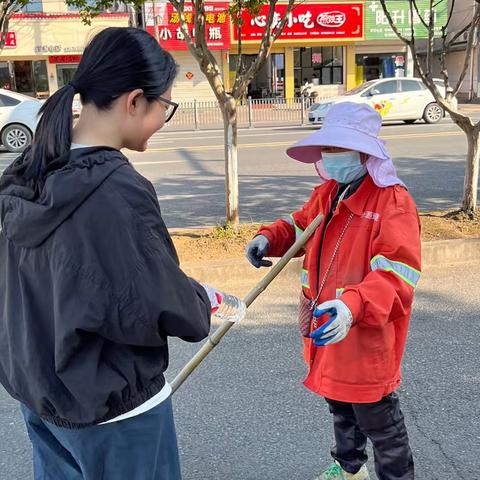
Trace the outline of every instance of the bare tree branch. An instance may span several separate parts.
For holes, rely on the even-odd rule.
[[[0,41],[0,52],[2,51],[5,45],[9,27],[11,17],[20,10],[23,4],[17,3],[17,0],[11,0],[2,2],[0,17],[0,32],[1,36]]]
[[[449,51],[457,39],[465,34],[472,27],[473,21],[472,19],[472,22],[470,22],[463,28],[452,37],[446,44],[447,51],[448,49]]]
[[[417,15],[424,27],[428,30],[429,26],[423,18],[419,10],[416,0],[410,0],[410,3],[412,4],[413,3],[414,8]],[[411,5],[410,6],[411,9]]]
[[[184,0],[168,0],[172,5],[179,16],[180,20],[180,28],[186,42],[187,46],[194,57],[200,62],[203,58],[203,53],[201,50],[197,49],[191,36],[188,28],[188,24],[186,21],[184,13]]]
[[[242,74],[243,70],[242,41],[242,28],[243,24],[242,9],[242,0],[238,0],[237,21],[237,38],[238,36],[237,45],[237,61],[235,81]]]
[[[453,14],[456,0],[450,0],[450,9],[446,24],[444,26],[445,30],[447,30],[449,24],[450,24]],[[440,3],[444,0],[440,0],[436,5],[435,3],[435,7]]]
[[[287,21],[295,5],[294,1],[290,0],[288,4],[287,9],[284,16],[277,27],[272,39],[272,42],[274,42],[278,39],[282,32]]]
[[[275,15],[275,7],[277,3],[277,0],[270,0],[270,7],[266,25],[258,53],[256,58],[245,74],[242,82],[238,86],[240,90],[248,84],[262,65],[270,52],[273,42],[280,36],[292,10],[295,5],[295,0],[289,0],[287,7],[282,19],[275,27],[275,32],[272,36],[273,22]]]
[[[450,8],[447,19],[446,23],[442,27],[441,32],[442,30],[442,47],[440,55],[441,71],[444,80],[444,84],[446,95],[446,99],[451,101],[453,99],[452,92],[450,86],[449,76],[448,71],[446,67],[446,57],[448,49],[447,47],[448,27],[452,19],[456,0],[450,0]],[[435,5],[435,7],[440,4],[444,0],[439,0]]]
[[[432,76],[433,53],[434,47],[434,40],[435,24],[434,26],[435,17],[433,7],[433,0],[429,0],[429,8],[430,10],[428,28],[427,54],[426,56],[427,74],[428,76]],[[416,6],[416,1],[414,0],[412,1]]]
[[[413,21],[413,10],[410,11],[411,23],[411,37],[410,39],[401,34],[396,26],[388,9],[385,0],[380,0],[382,7],[391,27],[400,39],[410,48],[410,52],[414,62],[418,74],[423,82],[433,95],[435,100],[444,110],[448,111],[456,123],[460,125],[463,129],[473,125],[469,117],[458,111],[451,99],[453,99],[453,95],[449,96],[449,101],[441,95],[432,78],[426,75],[424,68],[420,62],[418,53],[416,49]]]
[[[269,0],[270,6],[266,22],[266,26],[262,38],[259,51],[255,60],[249,67],[242,77],[237,77],[233,91],[234,98],[239,98],[242,96],[248,82],[252,79],[265,59],[269,49],[268,44],[271,40],[271,33],[272,25],[275,14],[275,7],[277,3],[277,0]]]
[[[473,16],[471,29],[469,30],[466,49],[465,54],[465,58],[462,70],[458,80],[457,85],[453,89],[453,94],[454,96],[458,93],[465,78],[470,62],[471,58],[470,58],[474,43],[476,40],[477,33],[477,29],[480,23],[480,3],[477,3]]]
[[[393,20],[389,10],[388,9],[386,5],[386,0],[380,0],[381,5],[386,16],[388,21],[389,21],[390,26],[399,39],[403,41],[405,44],[409,46],[411,44],[411,40],[410,40],[400,33],[400,31],[397,27]]]

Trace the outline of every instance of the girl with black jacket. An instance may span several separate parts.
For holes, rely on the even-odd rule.
[[[88,44],[73,81],[59,90],[45,103],[32,147],[7,169],[0,180],[0,383],[20,403],[33,447],[35,479],[49,480],[112,480],[181,479],[170,395],[172,390],[163,375],[168,365],[167,337],[176,336],[193,343],[207,337],[210,325],[210,303],[204,288],[181,271],[176,252],[164,223],[153,186],[133,168],[120,149],[145,151],[149,138],[175,114],[176,105],[171,99],[171,87],[177,71],[174,60],[148,33],[132,28],[107,28]],[[77,125],[72,130],[72,104],[75,93],[80,93],[83,109]]]

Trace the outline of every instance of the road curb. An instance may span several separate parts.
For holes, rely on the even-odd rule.
[[[217,261],[201,262],[188,262],[182,263],[182,268],[189,276],[220,287],[232,278],[240,278],[253,284],[261,279],[266,273],[266,269],[256,269],[249,264],[246,259],[234,259],[221,262]],[[422,243],[422,268],[447,264],[480,261],[480,237],[470,239],[431,241]],[[299,275],[303,259],[294,259],[285,268],[281,275],[295,277]]]

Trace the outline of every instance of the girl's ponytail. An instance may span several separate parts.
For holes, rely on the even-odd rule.
[[[76,92],[76,88],[71,82],[53,94],[44,104],[41,108],[39,114],[41,117],[37,126],[32,145],[32,149],[29,153],[29,164],[25,173],[27,177],[40,187],[43,186],[44,178],[45,173],[50,162],[64,154],[70,150],[72,141],[73,117],[72,109],[73,101]]]

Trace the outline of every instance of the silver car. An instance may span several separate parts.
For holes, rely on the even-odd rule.
[[[399,120],[409,124],[421,119],[430,124],[439,122],[445,115],[445,111],[436,103],[432,94],[419,78],[390,78],[369,81],[348,92],[341,96],[322,100],[312,105],[309,111],[309,120],[311,124],[322,123],[327,112],[333,104],[346,101],[369,104],[378,111],[385,121]],[[445,92],[443,80],[434,80],[440,92]]]
[[[11,152],[22,152],[30,144],[38,122],[38,114],[43,102],[33,98],[8,90],[0,89],[0,136],[1,142],[6,149]]]

